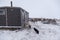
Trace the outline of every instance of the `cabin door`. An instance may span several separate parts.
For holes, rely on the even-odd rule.
[[[7,14],[7,18],[8,26],[21,26],[21,15],[20,17],[21,13],[20,15],[20,9],[14,8],[15,9],[11,8],[13,9],[8,9]]]

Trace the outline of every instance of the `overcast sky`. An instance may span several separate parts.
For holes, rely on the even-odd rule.
[[[0,6],[10,6],[10,1],[13,1],[13,6],[20,7],[21,7],[27,11],[29,12],[29,17],[36,18],[60,18],[60,0],[0,0]]]

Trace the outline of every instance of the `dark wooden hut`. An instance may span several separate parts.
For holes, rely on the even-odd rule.
[[[7,28],[5,27],[10,28],[22,28],[28,24],[29,13],[23,9],[19,7],[12,7],[12,4],[11,7],[0,7],[0,28],[3,27]]]

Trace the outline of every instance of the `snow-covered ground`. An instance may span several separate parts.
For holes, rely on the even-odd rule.
[[[18,30],[13,31],[5,30],[0,30],[0,40],[60,40],[60,26],[58,25],[48,24],[44,24],[39,21],[35,22],[30,22],[30,24],[32,28],[30,29]],[[33,30],[34,27],[39,30],[39,34],[35,34],[37,33]]]

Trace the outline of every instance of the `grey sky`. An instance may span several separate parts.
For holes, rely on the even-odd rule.
[[[29,12],[30,17],[34,18],[32,17],[41,18],[60,18],[60,0],[12,0],[13,1],[13,5],[17,7],[21,7]],[[10,6],[10,2],[11,0],[0,0],[0,6]]]

